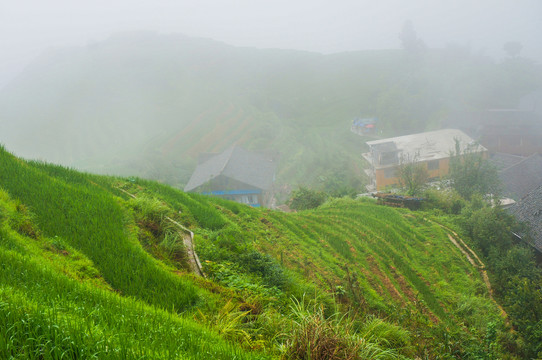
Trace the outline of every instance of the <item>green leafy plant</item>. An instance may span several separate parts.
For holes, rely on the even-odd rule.
[[[488,162],[486,153],[482,152],[479,144],[461,144],[460,140],[456,139],[455,150],[451,155],[450,160],[450,171],[449,175],[452,187],[462,196],[469,201],[474,194],[478,194],[483,196],[490,195],[494,196],[500,194],[500,184],[496,169]]]
[[[399,166],[398,166],[396,174],[399,180],[400,186],[404,188],[409,195],[418,195],[423,189],[429,177],[426,163],[418,161],[420,156],[416,155],[411,158],[407,157],[401,157]]]
[[[326,201],[327,197],[325,193],[319,191],[313,190],[303,186],[300,186],[298,189],[293,191],[290,198],[289,203],[290,208],[297,210],[304,210],[316,208],[321,205]]]

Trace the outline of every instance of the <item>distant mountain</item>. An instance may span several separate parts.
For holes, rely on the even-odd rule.
[[[220,151],[234,143],[253,149],[275,150],[281,153],[278,178],[281,183],[318,183],[338,173],[349,179],[351,186],[359,186],[363,166],[359,157],[364,140],[348,131],[352,119],[359,116],[379,117],[379,130],[389,134],[415,131],[435,126],[451,104],[466,103],[476,106],[488,97],[478,89],[485,85],[473,77],[468,84],[462,83],[458,73],[465,75],[477,67],[470,59],[448,60],[443,54],[431,53],[421,60],[408,58],[400,51],[369,51],[330,55],[288,50],[264,50],[236,47],[210,40],[145,32],[117,34],[105,41],[79,48],[53,49],[42,55],[0,93],[0,141],[19,156],[41,159],[95,172],[142,176],[180,185],[186,182],[195,166],[195,160],[199,152]],[[484,63],[493,77],[495,65]]]

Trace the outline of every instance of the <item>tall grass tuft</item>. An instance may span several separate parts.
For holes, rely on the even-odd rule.
[[[326,318],[323,306],[304,298],[300,300],[294,299],[291,308],[294,324],[290,339],[287,343],[284,355],[286,359],[336,360],[395,359],[401,358],[394,350],[385,349],[361,336],[355,332],[354,322],[348,317],[337,312]]]

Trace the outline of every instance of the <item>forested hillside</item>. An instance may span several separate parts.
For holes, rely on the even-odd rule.
[[[317,209],[289,214],[186,193],[152,181],[89,175],[46,163],[24,161],[0,149],[0,323],[0,353],[2,357],[29,358],[223,358],[359,359],[444,358],[516,358],[510,321],[490,295],[489,284],[485,282],[483,265],[448,218],[437,211],[419,212],[383,207],[370,200],[334,199]],[[175,222],[195,232],[194,241],[206,278],[191,274],[179,228]]]
[[[235,142],[251,150],[270,150],[280,155],[277,183],[293,185],[304,183],[324,188],[332,184],[359,190],[363,184],[363,164],[360,158],[365,139],[349,132],[351,121],[357,117],[377,117],[379,135],[399,135],[437,128],[450,111],[510,107],[516,106],[519,98],[540,85],[540,68],[527,60],[518,58],[499,63],[460,47],[426,51],[414,56],[404,51],[364,51],[324,55],[300,51],[266,50],[235,47],[209,40],[151,33],[127,33],[114,36],[108,40],[77,48],[53,49],[43,55],[0,92],[0,140],[19,156],[55,162],[95,172],[133,175],[160,180],[178,186],[185,184],[194,168],[198,153],[223,150]]]

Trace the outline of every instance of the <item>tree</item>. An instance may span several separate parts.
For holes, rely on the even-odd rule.
[[[353,197],[363,191],[363,182],[361,176],[350,171],[355,165],[347,159],[347,155],[342,157],[339,157],[329,165],[328,169],[324,171],[322,175],[318,177],[319,183],[317,189],[322,191],[332,197],[341,197],[346,196]]]
[[[480,144],[469,144],[462,149],[460,141],[456,138],[455,143],[455,150],[450,157],[450,174],[451,186],[464,198],[468,200],[475,194],[479,194],[484,197],[489,195],[495,197],[499,195],[500,189],[500,184],[496,169],[484,158],[484,153],[480,151]]]
[[[408,53],[412,54],[416,54],[421,50],[425,49],[425,45],[423,41],[418,37],[414,28],[412,21],[408,20],[404,23],[401,33],[399,35],[400,41],[401,39],[402,46]]]
[[[399,166],[397,170],[397,174],[401,187],[405,188],[409,195],[417,195],[421,191],[423,187],[426,183],[429,177],[428,170],[427,172],[426,164],[418,161],[418,156],[416,155],[411,159],[408,157],[402,157]]]
[[[495,295],[503,306],[513,327],[516,331],[517,340],[508,343],[519,347],[513,350],[523,358],[528,359],[539,358],[542,354],[542,273],[536,265],[533,250],[525,244],[517,243],[511,239],[511,231],[516,231],[518,225],[515,219],[509,214],[497,207],[486,206],[471,211],[468,207],[462,214],[462,225],[465,232],[479,249],[491,278],[491,282]]]
[[[502,254],[505,250],[511,246],[511,228],[513,225],[511,217],[498,207],[490,207],[486,205],[478,209],[473,210],[469,208],[465,209],[462,214],[464,218],[464,228],[480,249],[483,255],[494,260]]]
[[[325,202],[327,198],[327,194],[323,192],[312,190],[307,188],[301,185],[298,189],[293,191],[291,197],[289,201],[289,207],[296,210],[304,210],[316,208]]]

